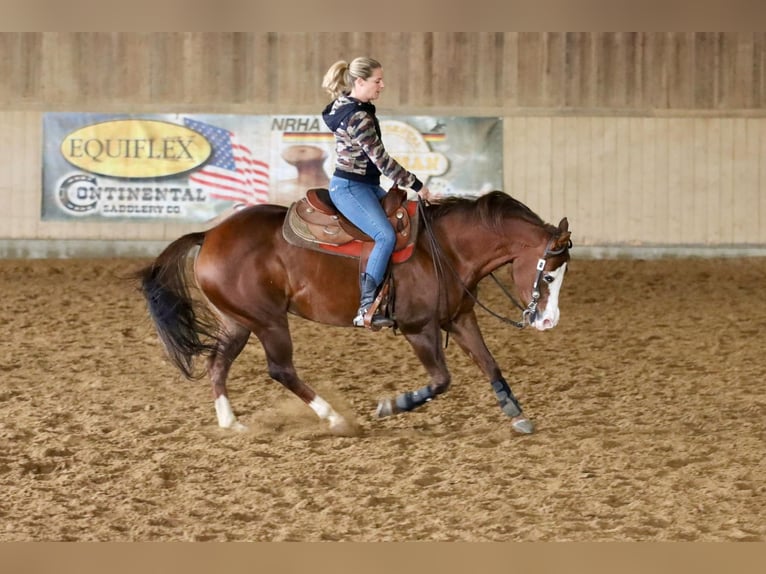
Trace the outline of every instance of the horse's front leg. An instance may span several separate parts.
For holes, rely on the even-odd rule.
[[[418,333],[403,333],[431,378],[431,384],[414,391],[403,392],[394,398],[386,398],[379,401],[376,413],[379,418],[409,411],[419,407],[448,390],[452,378],[446,366],[446,359],[441,344],[441,335],[438,324],[434,322]]]
[[[512,426],[518,433],[529,434],[534,431],[534,424],[523,413],[520,405],[503,376],[497,363],[484,342],[474,311],[470,310],[457,316],[450,326],[450,332],[460,347],[477,365],[488,378],[496,395],[500,407],[504,413],[512,419]]]

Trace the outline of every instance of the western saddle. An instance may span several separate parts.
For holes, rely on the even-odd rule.
[[[332,202],[328,190],[324,188],[310,188],[305,196],[290,206],[283,228],[283,234],[286,240],[292,244],[328,253],[363,258],[372,250],[373,240],[338,211]],[[417,232],[416,202],[407,200],[407,192],[397,187],[392,187],[380,202],[396,234],[396,240],[392,262],[398,263],[407,259],[413,250]]]

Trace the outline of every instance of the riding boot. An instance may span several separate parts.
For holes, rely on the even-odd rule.
[[[378,290],[378,286],[373,277],[366,273],[362,273],[360,277],[360,289],[361,293],[360,300],[360,306],[356,316],[353,320],[353,325],[359,327],[364,327],[364,318],[377,295]],[[392,327],[394,323],[391,319],[377,312],[372,316],[370,326],[374,331],[385,327]]]

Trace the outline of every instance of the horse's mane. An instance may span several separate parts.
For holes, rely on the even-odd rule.
[[[520,201],[501,191],[493,191],[475,198],[471,198],[452,196],[443,198],[430,205],[427,211],[429,218],[436,219],[443,217],[448,214],[466,212],[478,217],[482,223],[493,229],[499,229],[508,217],[518,218],[533,225],[549,229],[553,227],[542,219],[527,206]]]

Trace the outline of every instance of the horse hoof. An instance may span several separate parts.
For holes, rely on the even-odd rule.
[[[512,421],[512,426],[515,431],[522,434],[532,434],[534,430],[534,425],[531,420],[525,417],[518,417]]]
[[[354,426],[350,424],[344,419],[331,423],[330,428],[331,434],[338,436],[350,437],[358,435],[358,430]]]
[[[396,414],[397,411],[393,400],[389,398],[380,400],[377,407],[376,414],[377,418],[382,418]]]
[[[248,427],[235,420],[228,428],[231,430],[238,432],[244,432],[248,430]]]

